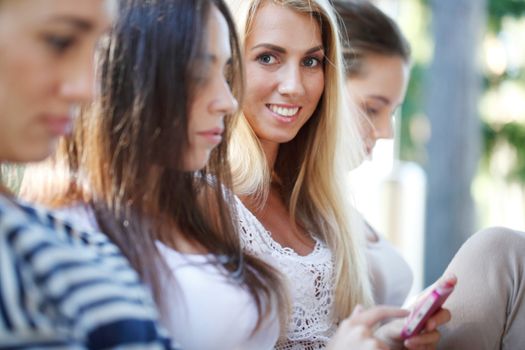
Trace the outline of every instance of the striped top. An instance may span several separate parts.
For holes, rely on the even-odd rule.
[[[157,314],[152,298],[147,290],[141,283],[138,276],[114,244],[103,234],[82,232],[74,229],[72,225],[55,218],[46,210],[21,204],[0,195],[0,349],[114,349],[171,349],[171,343],[159,328]]]

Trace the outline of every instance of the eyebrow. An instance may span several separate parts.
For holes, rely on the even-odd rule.
[[[390,105],[391,103],[391,102],[388,98],[378,95],[370,95],[369,98],[375,99],[380,101],[387,105]]]
[[[259,48],[265,48],[281,53],[286,53],[286,49],[282,47],[273,44],[267,43],[261,43],[251,48],[250,51],[252,51]],[[307,50],[305,54],[311,54],[315,52],[324,50],[324,49],[323,45],[319,45],[314,47]]]
[[[204,54],[197,57],[198,60],[201,60],[206,62],[217,63],[219,59],[218,58],[216,55],[212,54]],[[230,64],[233,62],[233,59],[230,55],[225,62],[226,66],[228,64]]]
[[[94,24],[90,21],[81,18],[69,16],[55,16],[50,18],[48,22],[53,23],[59,23],[67,25],[76,29],[77,30],[85,32],[92,30],[94,28]]]

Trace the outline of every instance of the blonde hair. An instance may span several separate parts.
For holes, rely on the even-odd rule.
[[[345,77],[337,19],[328,0],[227,0],[228,4],[237,23],[242,45],[249,35],[257,10],[269,1],[301,13],[309,14],[320,24],[325,52],[325,89],[315,113],[293,140],[285,144],[281,144],[273,172],[269,169],[261,144],[241,110],[230,144],[229,153],[233,174],[233,184],[235,193],[240,196],[247,196],[254,203],[261,205],[266,201],[273,175],[278,178],[282,187],[282,194],[293,219],[302,223],[306,229],[317,235],[328,244],[333,253],[335,262],[335,317],[340,320],[348,316],[357,304],[371,305],[372,301],[367,267],[363,254],[363,239],[358,217],[347,199],[347,172],[363,160],[363,148],[359,132],[357,117],[346,116],[349,110],[345,93]]]

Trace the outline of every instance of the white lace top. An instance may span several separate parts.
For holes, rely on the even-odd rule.
[[[282,350],[305,350],[324,349],[328,341],[335,332],[336,328],[333,318],[333,291],[335,283],[332,253],[325,243],[314,237],[316,242],[315,247],[311,253],[305,256],[298,255],[295,251],[290,248],[281,246],[278,242],[274,241],[271,235],[251,212],[237,199],[237,208],[240,224],[241,240],[245,251],[258,257],[280,270],[286,277],[292,300],[292,313],[287,332],[287,339],[277,343],[275,349]]]

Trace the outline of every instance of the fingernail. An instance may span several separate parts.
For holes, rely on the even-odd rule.
[[[455,274],[450,272],[445,275],[445,279],[449,280],[450,279],[455,279],[457,278]]]

